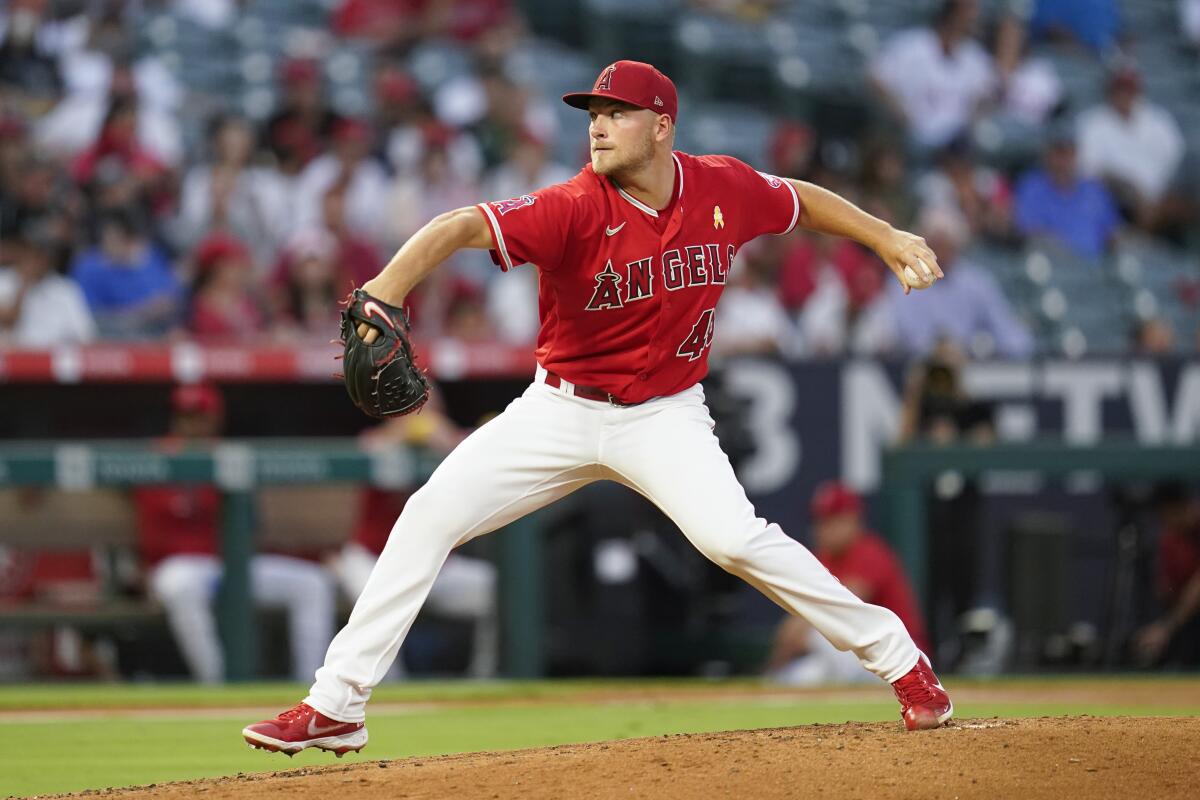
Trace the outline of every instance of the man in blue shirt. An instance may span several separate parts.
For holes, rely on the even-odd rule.
[[[945,277],[937,282],[935,291],[917,292],[905,296],[897,283],[890,284],[886,300],[896,336],[894,344],[899,351],[915,355],[927,355],[943,340],[948,340],[973,355],[1025,360],[1032,354],[1034,346],[1032,335],[1012,308],[1001,288],[990,274],[959,255],[969,242],[969,227],[960,214],[946,209],[932,207],[925,210],[918,222],[918,230],[938,255]]]
[[[1074,39],[1098,53],[1103,52],[1117,41],[1122,31],[1122,20],[1116,0],[1036,0],[1030,24],[1031,31],[1036,38],[1065,39]]]
[[[101,221],[100,245],[80,254],[72,266],[72,275],[81,286],[103,338],[143,339],[161,336],[181,323],[182,287],[167,257],[145,237],[134,214],[124,211],[113,211]]]
[[[1074,134],[1065,128],[1053,130],[1047,143],[1042,166],[1026,172],[1018,182],[1015,195],[1015,225],[1024,236],[1046,236],[1056,239],[1080,256],[1087,258],[1100,258],[1107,250],[1121,222],[1116,204],[1105,185],[1099,180],[1081,177],[1077,169]]]

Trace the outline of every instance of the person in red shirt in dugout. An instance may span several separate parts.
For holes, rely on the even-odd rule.
[[[205,684],[220,683],[224,678],[224,658],[213,607],[222,577],[223,566],[218,547],[222,500],[216,486],[184,484],[138,487],[133,493],[138,529],[139,552],[147,572],[146,582],[151,596],[163,605],[173,637],[194,679]],[[336,606],[335,585],[323,566],[288,555],[255,554],[250,561],[251,588],[256,606],[284,609],[287,613],[292,676],[303,681],[320,665],[333,634]],[[171,394],[172,415],[168,436],[159,443],[164,450],[180,449],[190,444],[216,441],[224,421],[224,401],[213,385],[177,386]]]
[[[897,556],[884,540],[865,526],[861,497],[842,483],[831,481],[819,485],[811,502],[811,515],[814,521],[815,556],[843,584],[863,601],[889,609],[898,616],[916,644],[924,652],[928,646],[927,634],[913,590]],[[779,625],[765,671],[768,680],[792,685],[813,686],[836,683],[872,682],[873,676],[863,668],[852,652],[839,650],[802,618],[792,616]]]
[[[1156,587],[1162,612],[1160,616],[1139,630],[1133,640],[1134,654],[1139,664],[1146,666],[1193,667],[1200,664],[1200,503],[1190,497],[1184,485],[1172,480],[1157,488],[1154,500],[1162,528],[1158,544]]]

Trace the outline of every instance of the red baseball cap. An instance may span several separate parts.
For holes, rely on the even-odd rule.
[[[669,115],[672,121],[676,122],[678,103],[676,87],[670,79],[652,65],[643,62],[620,60],[606,67],[597,78],[591,92],[570,93],[563,96],[563,101],[573,107],[587,110],[589,100],[593,98],[604,98],[621,101],[637,107]]]
[[[819,485],[813,495],[810,507],[811,516],[816,520],[847,513],[860,513],[862,509],[862,503],[858,494],[841,482],[835,481],[828,481]]]
[[[212,416],[222,416],[224,411],[224,403],[220,391],[214,386],[210,384],[197,384],[195,385],[180,385],[173,390],[171,396],[171,405],[173,410],[178,413],[200,413]]]
[[[213,233],[200,242],[194,254],[194,260],[197,271],[203,271],[209,269],[221,262],[227,260],[250,260],[250,253],[246,246],[236,238],[223,233]]]

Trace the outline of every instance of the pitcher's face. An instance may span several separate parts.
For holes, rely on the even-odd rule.
[[[637,171],[653,159],[658,115],[651,111],[617,101],[594,99],[589,104],[589,130],[591,163],[595,172],[600,175],[612,175]]]

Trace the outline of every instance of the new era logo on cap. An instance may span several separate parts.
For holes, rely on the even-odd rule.
[[[642,62],[623,60],[614,63],[604,69],[598,77],[591,92],[581,92],[566,94],[562,98],[568,105],[586,110],[591,98],[605,98],[621,101],[640,108],[655,110],[668,115],[674,123],[677,115],[677,91],[672,81],[652,65]]]

